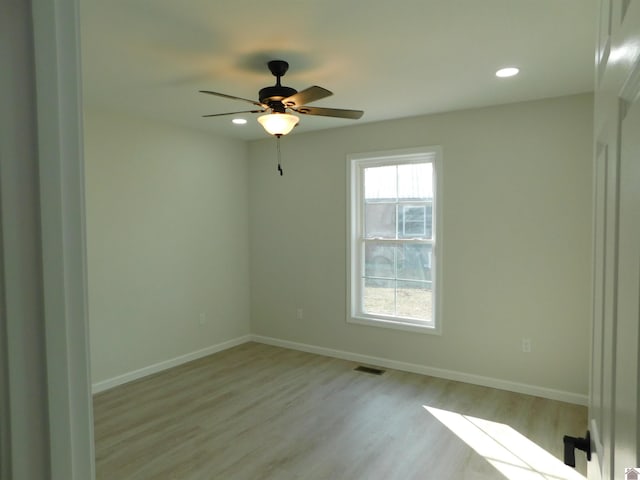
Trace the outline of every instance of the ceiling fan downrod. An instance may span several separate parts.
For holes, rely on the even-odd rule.
[[[276,113],[285,113],[286,108],[282,101],[282,100],[298,93],[297,90],[290,87],[284,86],[281,83],[281,77],[285,75],[290,65],[286,61],[280,60],[272,60],[267,64],[270,71],[276,78],[276,83],[274,86],[270,86],[263,88],[259,91],[259,99],[260,103],[267,105]]]

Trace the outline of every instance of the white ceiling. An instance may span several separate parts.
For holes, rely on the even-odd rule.
[[[304,116],[293,133],[433,113],[592,91],[596,16],[595,0],[139,0],[80,0],[85,105],[129,112],[242,139],[256,139],[268,136],[249,113],[247,126],[232,126],[230,117],[202,118],[202,114],[228,112],[252,109],[249,104],[198,93],[202,88],[256,100],[258,89],[275,83],[265,64],[270,59],[286,59],[291,66],[282,84],[301,90],[315,84],[335,92],[313,106],[362,109],[366,112],[360,121]],[[521,68],[520,76],[501,80],[493,75],[498,68],[513,65]]]

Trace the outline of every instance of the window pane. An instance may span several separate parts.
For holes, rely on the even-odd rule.
[[[399,279],[414,280],[431,281],[431,245],[421,244],[412,244],[408,245],[402,245],[398,250],[398,270],[397,274]]]
[[[395,315],[395,280],[388,280],[382,281],[378,280],[374,281],[370,279],[364,279],[364,299],[363,297],[364,312],[370,314],[380,314],[392,316]]]
[[[433,317],[432,306],[432,288],[420,282],[397,281],[396,316],[416,318],[428,321],[432,321]]]
[[[372,167],[364,169],[364,192],[366,200],[382,199],[393,200],[397,199],[396,179],[397,167],[393,165],[390,166]]]
[[[395,246],[373,242],[366,242],[365,247],[365,276],[372,277],[395,278]]]
[[[424,200],[433,198],[433,165],[430,163],[408,164],[398,165],[398,198],[408,200],[419,199]]]
[[[365,203],[365,238],[377,238],[396,239],[396,216],[397,208],[396,204],[380,203]]]

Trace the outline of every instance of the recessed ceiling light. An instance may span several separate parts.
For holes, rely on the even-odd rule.
[[[496,76],[499,77],[509,77],[517,75],[519,73],[519,69],[515,67],[506,67],[508,68],[503,68],[496,71]]]
[[[234,118],[231,122],[237,125],[243,125],[247,123],[247,120],[243,118]]]

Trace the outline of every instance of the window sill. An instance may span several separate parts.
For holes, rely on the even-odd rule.
[[[347,316],[347,322],[349,323],[361,325],[378,327],[399,330],[414,332],[424,334],[441,335],[440,329],[429,325],[419,325],[414,323],[404,322],[400,320],[392,320],[374,317],[354,316]]]

